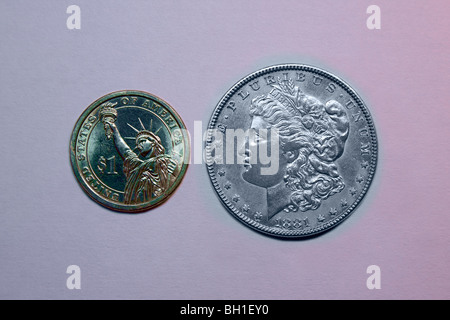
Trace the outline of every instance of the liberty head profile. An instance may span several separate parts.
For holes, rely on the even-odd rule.
[[[136,133],[136,137],[126,138],[135,140],[135,148],[131,149],[125,141],[114,122],[117,117],[117,111],[112,108],[114,104],[107,102],[102,105],[101,113],[106,135],[108,139],[113,138],[116,149],[123,160],[123,171],[126,177],[126,182],[124,190],[124,204],[136,204],[150,201],[165,193],[176,178],[178,171],[178,163],[171,156],[167,154],[159,136],[155,133],[145,128],[140,118],[138,118],[143,130],[139,130],[127,123]],[[138,153],[133,152],[137,149]]]
[[[349,131],[349,120],[344,108],[337,100],[330,100],[324,104],[318,99],[301,91],[292,81],[283,81],[279,80],[270,93],[256,97],[252,100],[249,111],[252,122],[251,127],[254,131],[275,129],[279,140],[279,167],[278,172],[272,175],[261,175],[261,165],[255,162],[249,161],[256,164],[248,165],[242,175],[244,181],[267,189],[267,206],[269,219],[281,211],[305,211],[317,209],[324,200],[337,193],[342,191],[345,186],[335,162],[342,156]],[[259,139],[255,141],[249,140],[250,144],[258,144],[259,148],[267,146],[269,142]],[[246,149],[247,158],[252,157]]]

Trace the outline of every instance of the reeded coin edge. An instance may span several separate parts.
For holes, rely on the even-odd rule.
[[[303,64],[295,64],[291,63],[270,66],[259,70],[248,75],[239,81],[221,98],[212,115],[207,129],[213,129],[222,110],[226,106],[227,100],[246,84],[254,79],[271,72],[294,70],[312,72],[325,77],[339,85],[347,91],[361,109],[365,117],[370,134],[371,148],[371,155],[367,178],[359,196],[347,210],[337,217],[317,227],[307,230],[288,230],[266,226],[251,219],[238,210],[226,197],[217,180],[213,165],[207,163],[212,163],[211,158],[208,158],[208,142],[211,137],[209,133],[205,143],[207,169],[211,182],[224,205],[233,216],[255,230],[271,236],[286,238],[305,238],[320,234],[336,226],[351,215],[359,205],[366,194],[371,184],[376,171],[378,152],[378,142],[375,128],[372,117],[367,107],[357,93],[344,81],[338,77],[320,68]]]
[[[96,194],[85,182],[78,169],[76,154],[76,146],[78,133],[86,117],[97,107],[108,100],[125,95],[131,95],[138,96],[153,100],[168,109],[180,127],[185,130],[187,128],[180,116],[172,106],[164,100],[154,94],[140,90],[122,90],[109,93],[97,99],[88,106],[79,117],[76,122],[72,131],[69,151],[72,170],[81,187],[90,198],[102,206],[114,211],[124,213],[139,213],[147,211],[161,205],[171,197],[181,184],[189,165],[190,153],[190,143],[189,136],[182,132],[183,136],[183,141],[185,145],[185,150],[182,167],[178,176],[174,183],[168,191],[152,201],[135,205],[129,205],[117,204],[106,200]]]

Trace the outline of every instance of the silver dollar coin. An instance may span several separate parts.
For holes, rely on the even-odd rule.
[[[284,64],[264,68],[249,75],[237,82],[222,98],[214,110],[208,126],[205,147],[207,170],[213,186],[223,204],[232,215],[248,227],[268,235],[285,238],[304,238],[320,234],[333,228],[353,213],[366,194],[375,174],[378,144],[374,124],[367,107],[355,90],[335,75],[316,67],[298,64]]]

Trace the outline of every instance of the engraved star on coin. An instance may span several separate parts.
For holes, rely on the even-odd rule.
[[[173,151],[173,154],[176,155],[177,158],[179,159],[183,159],[183,157],[182,153],[175,151]]]
[[[320,223],[324,221],[325,219],[325,217],[321,214],[319,214],[317,218],[318,222]]]
[[[219,156],[218,156],[214,158],[215,163],[219,164],[223,164],[223,158]]]
[[[259,212],[255,212],[254,216],[254,220],[258,222],[260,222],[262,218],[262,213],[258,211]]]
[[[248,213],[248,212],[250,208],[251,207],[247,204],[244,204],[242,208],[242,211],[246,213]]]
[[[337,212],[336,208],[331,208],[329,212],[330,215],[333,216],[337,214]]]
[[[240,196],[237,194],[235,194],[232,198],[233,201],[237,203],[240,199]]]
[[[365,180],[364,179],[362,175],[360,175],[356,177],[356,182],[361,183]]]
[[[348,205],[348,203],[346,199],[344,198],[342,199],[341,199],[340,203],[343,208],[347,207]]]
[[[230,189],[232,185],[231,182],[227,181],[223,186],[225,189],[229,190]]]
[[[224,169],[221,169],[218,171],[218,175],[222,177],[224,176],[226,172],[225,171]]]
[[[361,167],[364,169],[367,169],[369,165],[369,162],[368,161],[364,161],[361,163]]]
[[[354,196],[358,193],[357,192],[356,188],[352,187],[349,189],[349,193],[353,196]]]

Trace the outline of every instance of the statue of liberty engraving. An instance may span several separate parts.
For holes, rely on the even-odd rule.
[[[117,116],[117,110],[114,109],[115,103],[107,102],[102,105],[100,112],[101,119],[104,125],[106,137],[113,140],[117,151],[123,160],[123,172],[126,178],[126,182],[124,190],[124,204],[136,204],[150,201],[164,194],[169,188],[172,182],[176,179],[178,168],[178,163],[171,156],[167,154],[159,136],[155,132],[151,132],[152,122],[148,131],[145,127],[139,117],[138,120],[142,128],[140,131],[130,124],[126,124],[136,132],[136,137],[122,137],[115,123]],[[132,150],[124,139],[134,139],[136,147]]]

